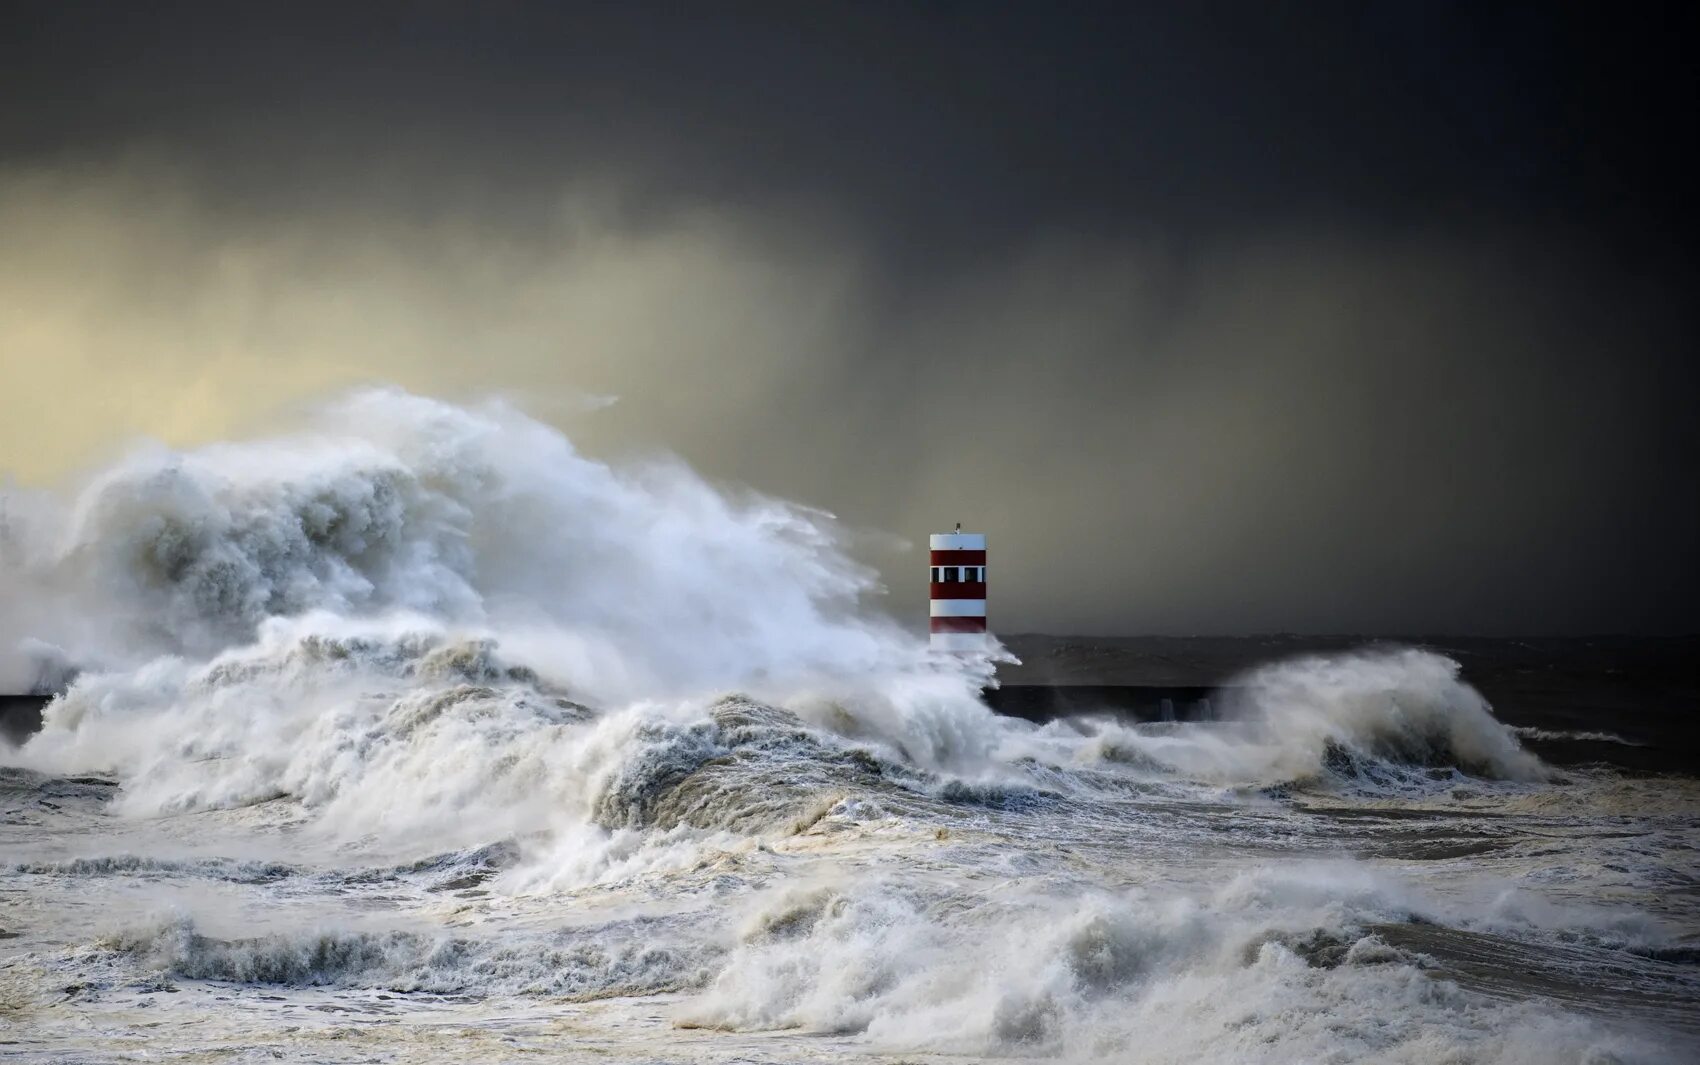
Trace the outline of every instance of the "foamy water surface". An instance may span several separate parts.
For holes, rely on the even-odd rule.
[[[1140,726],[1088,719],[1040,726],[994,716],[976,699],[991,663],[935,659],[868,603],[873,576],[846,558],[828,515],[713,489],[677,464],[615,468],[581,457],[555,432],[499,405],[466,410],[391,392],[362,392],[333,405],[297,436],[186,452],[142,451],[66,493],[19,499],[3,610],[21,640],[11,668],[75,676],[30,742],[0,758],[0,1056],[20,1060],[421,1061],[446,1060],[1359,1062],[1680,1062],[1700,1053],[1700,794],[1691,778],[1543,765],[1442,657],[1413,650],[1281,662],[1246,678],[1228,721]]]

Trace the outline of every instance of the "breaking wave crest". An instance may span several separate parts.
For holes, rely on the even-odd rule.
[[[699,985],[706,979],[713,949],[657,944],[652,921],[598,929],[595,936],[567,931],[509,942],[406,931],[285,933],[245,939],[220,939],[200,933],[189,920],[178,919],[150,928],[116,933],[97,942],[97,950],[130,957],[166,978],[227,981],[290,987],[346,986],[407,992],[548,995],[581,1000],[676,991]]]
[[[913,765],[903,729],[890,736],[837,703],[800,702],[853,736],[808,722],[798,713],[737,695],[705,701],[642,702],[611,710],[588,707],[528,667],[510,664],[494,639],[461,637],[414,617],[388,629],[312,615],[267,621],[256,644],[227,651],[202,666],[171,656],[135,671],[87,674],[47,709],[45,729],[21,752],[39,769],[62,773],[93,768],[114,773],[125,783],[111,808],[128,815],[155,816],[287,802],[316,831],[347,840],[375,836],[398,844],[471,847],[502,839],[560,831],[582,845],[586,828],[615,832],[686,828],[750,833],[796,831],[849,793],[877,789],[937,792],[940,778]]]
[[[1343,656],[1306,658],[1261,668],[1241,680],[1251,719],[1280,740],[1280,765],[1291,766],[1295,776],[1315,775],[1342,753],[1348,759],[1365,758],[1422,767],[1447,766],[1498,779],[1535,780],[1544,776],[1540,761],[1520,747],[1513,732],[1494,718],[1484,698],[1459,678],[1460,666],[1444,656],[1411,648]]]
[[[1215,697],[1224,710],[1224,720],[1215,723],[1133,727],[1102,721],[1092,727],[1092,750],[1105,761],[1149,772],[1223,783],[1333,785],[1397,788],[1463,773],[1486,779],[1530,782],[1547,779],[1549,772],[1537,757],[1520,746],[1517,733],[1496,719],[1480,694],[1460,679],[1458,663],[1430,651],[1402,648],[1302,658],[1269,665],[1237,679]]]

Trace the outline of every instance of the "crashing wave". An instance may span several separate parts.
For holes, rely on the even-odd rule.
[[[1443,656],[1419,649],[1394,649],[1296,659],[1263,667],[1234,681],[1218,695],[1225,722],[1141,728],[1106,722],[1088,723],[1081,751],[1096,760],[1142,775],[1265,787],[1335,783],[1393,789],[1453,782],[1456,772],[1499,781],[1542,781],[1551,775],[1539,758],[1521,747],[1517,732],[1496,719],[1482,696],[1459,678],[1459,664]]]
[[[837,801],[839,791],[879,779],[881,762],[864,750],[832,744],[810,730],[791,712],[730,695],[712,705],[707,719],[687,725],[641,723],[634,737],[635,752],[606,777],[591,804],[595,822],[607,828],[669,828],[680,825],[747,832],[782,826],[794,831],[814,821]]]
[[[201,933],[189,920],[179,919],[151,927],[120,932],[101,938],[95,949],[135,959],[144,968],[169,978],[224,981],[287,987],[360,987],[404,992],[545,995],[582,1000],[678,991],[702,984],[716,952],[712,946],[691,945],[669,934],[664,922],[643,919],[587,931],[565,930],[541,937],[495,940],[398,930],[288,933],[224,940]]]
[[[1419,767],[1453,766],[1475,775],[1508,780],[1542,780],[1546,772],[1537,758],[1521,748],[1514,733],[1494,717],[1482,696],[1459,678],[1460,665],[1444,656],[1415,649],[1399,649],[1342,656],[1304,658],[1259,669],[1238,681],[1244,711],[1277,743],[1278,764],[1290,768],[1294,778],[1314,777],[1327,768],[1331,754]]]
[[[0,614],[77,664],[134,668],[163,653],[203,659],[254,640],[270,620],[320,613],[350,619],[406,614],[523,639],[601,694],[621,698],[743,684],[752,678],[866,677],[870,671],[934,671],[923,647],[889,619],[860,607],[878,585],[874,574],[845,555],[832,516],[752,494],[720,491],[677,463],[615,468],[581,456],[563,435],[499,402],[468,409],[380,388],[355,392],[319,411],[307,430],[296,435],[185,451],[141,449],[83,485],[65,505],[38,504],[16,534],[21,569],[0,588]]]

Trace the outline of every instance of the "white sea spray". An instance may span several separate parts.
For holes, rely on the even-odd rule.
[[[922,639],[878,610],[874,574],[852,560],[830,515],[710,484],[678,463],[603,464],[509,405],[456,406],[380,388],[344,396],[292,435],[177,452],[146,446],[67,491],[14,507],[0,611],[20,674],[62,689],[36,737],[0,754],[9,909],[0,927],[0,1008],[42,1034],[23,1059],[110,1059],[73,1021],[140,1032],[161,1049],[236,1051],[291,1025],[301,1060],[464,1058],[434,1018],[466,1015],[537,1052],[714,1060],[914,1054],[1114,1061],[1681,1061],[1693,1039],[1675,1018],[1700,989],[1692,964],[1695,795],[1682,783],[1556,774],[1525,749],[1444,656],[1398,648],[1280,662],[1238,680],[1217,721],[1143,726],[1101,717],[1042,726],[996,717],[977,698],[988,663],[928,655]],[[345,1029],[309,1023],[322,1009],[367,1018]]]

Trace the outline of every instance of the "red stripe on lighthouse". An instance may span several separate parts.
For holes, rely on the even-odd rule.
[[[941,617],[935,616],[930,619],[930,633],[983,633],[987,631],[986,617]]]
[[[986,564],[987,552],[983,550],[931,550],[930,566],[959,565],[969,565],[980,566]]]
[[[986,582],[942,582],[930,584],[930,599],[978,599],[982,600],[986,598]]]

